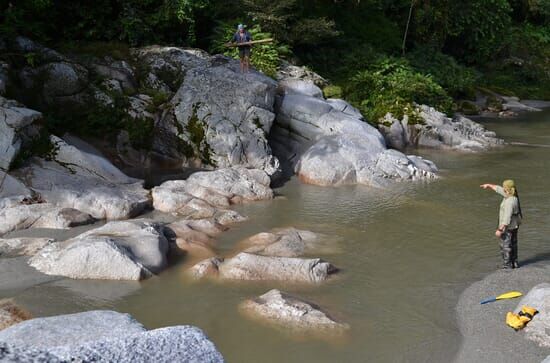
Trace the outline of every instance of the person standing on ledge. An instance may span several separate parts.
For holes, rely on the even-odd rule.
[[[501,186],[492,184],[482,184],[480,187],[484,189],[491,189],[497,193],[504,197],[500,205],[499,218],[499,224],[495,234],[500,240],[500,245],[503,262],[503,269],[509,269],[518,268],[518,230],[522,220],[522,214],[518,195],[514,180],[505,180]]]
[[[232,39],[232,43],[237,43],[239,49],[240,65],[241,73],[248,73],[250,61],[251,49],[251,45],[238,45],[242,43],[247,43],[253,40],[250,34],[245,28],[243,24],[239,24],[237,32],[234,35]]]

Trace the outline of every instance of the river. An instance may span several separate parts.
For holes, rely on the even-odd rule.
[[[441,179],[432,183],[399,184],[387,192],[360,186],[327,188],[303,185],[294,179],[275,191],[280,197],[272,201],[239,206],[238,210],[251,218],[221,235],[218,244],[219,255],[231,255],[237,242],[250,235],[277,227],[292,226],[324,234],[332,249],[316,256],[324,258],[342,269],[337,278],[320,286],[309,287],[268,283],[260,284],[238,283],[190,282],[182,274],[191,261],[182,261],[158,276],[142,283],[74,281],[64,279],[48,280],[37,285],[18,288],[17,282],[0,289],[0,297],[13,297],[37,316],[65,313],[98,308],[128,312],[149,328],[183,324],[195,325],[205,330],[229,362],[395,362],[450,361],[460,345],[460,337],[455,318],[455,305],[462,290],[469,284],[497,268],[501,263],[497,241],[493,236],[500,199],[496,194],[479,189],[480,183],[491,182],[498,183],[507,178],[516,179],[525,218],[520,234],[519,263],[526,264],[550,257],[548,242],[550,206],[550,111],[522,115],[516,119],[481,120],[487,127],[512,144],[485,153],[471,154],[425,150],[415,151],[439,165]],[[238,313],[237,306],[243,299],[265,293],[273,287],[317,303],[337,318],[352,325],[349,336],[335,341],[292,336],[246,319]],[[503,290],[513,290],[513,286],[502,286]]]

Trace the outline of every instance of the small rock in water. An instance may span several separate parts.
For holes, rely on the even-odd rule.
[[[224,280],[262,281],[280,281],[300,283],[319,283],[328,279],[330,275],[337,272],[337,269],[331,264],[320,259],[311,259],[267,256],[263,256],[247,253],[240,253],[232,258],[223,260],[215,258],[203,261],[191,268],[190,272],[193,277],[200,278],[207,276],[216,276]]]
[[[321,236],[309,231],[300,230],[290,227],[291,228],[275,229],[269,232],[263,232],[255,235],[241,242],[242,245],[246,247],[243,252],[251,253],[266,256],[291,257],[299,257],[309,253],[320,253],[331,248],[322,243]]]
[[[262,320],[287,331],[289,330],[295,333],[310,333],[314,335],[328,335],[341,334],[350,329],[349,325],[338,322],[333,319],[325,313],[316,305],[292,296],[278,290],[274,289],[256,298],[247,300],[240,304],[239,308],[244,314],[256,319]]]
[[[198,255],[204,257],[213,256],[214,253],[211,247],[214,243],[214,238],[223,231],[228,228],[219,223],[215,219],[211,218],[210,219],[188,220],[181,220],[170,224],[165,227],[165,235],[168,235],[175,243],[175,244],[180,251],[184,251],[190,255]]]
[[[0,331],[5,329],[11,326],[31,318],[31,316],[28,312],[16,305],[14,301],[10,299],[0,299]]]

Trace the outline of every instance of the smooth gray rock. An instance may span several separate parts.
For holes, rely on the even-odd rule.
[[[261,320],[280,328],[295,333],[310,333],[316,335],[328,335],[341,334],[349,329],[349,325],[338,322],[324,312],[316,305],[308,302],[275,289],[258,297],[246,300],[239,305],[240,311],[254,319]]]
[[[237,213],[225,210],[230,205],[273,198],[273,192],[270,187],[270,178],[264,171],[244,168],[227,168],[206,172],[198,172],[193,174],[186,180],[168,181],[152,189],[153,204],[156,209],[164,212],[175,213],[194,219],[198,219],[215,217],[219,223],[226,224],[232,221],[240,221],[243,217]]]
[[[410,158],[398,152],[387,150],[384,139],[380,132],[365,122],[356,109],[341,100],[332,102],[302,94],[289,94],[278,99],[276,105],[277,121],[270,137],[274,152],[291,170],[297,174],[302,182],[325,186],[357,183],[384,187],[389,181],[431,179],[435,178],[437,169],[433,163],[416,158]]]
[[[318,87],[311,81],[306,81],[298,79],[284,79],[279,82],[278,88],[278,92],[285,95],[292,94],[301,94],[317,98],[323,98],[323,94],[322,90]]]
[[[29,128],[37,121],[43,117],[40,112],[29,109],[14,101],[8,100],[0,96],[0,171],[7,171],[10,165],[22,146],[24,140],[28,138]]]
[[[266,256],[291,257],[298,257],[306,254],[323,252],[326,247],[320,243],[321,237],[313,232],[291,228],[275,229],[269,232],[262,232],[248,238],[239,244],[244,247],[243,252],[251,253]]]
[[[19,178],[36,191],[47,201],[60,207],[73,208],[88,213],[98,219],[126,219],[137,215],[151,205],[149,192],[142,187],[142,182],[136,179],[128,177],[103,157],[90,152],[83,151],[52,135],[51,139],[54,147],[52,160],[34,159],[30,166],[20,169],[16,174]]]
[[[139,280],[149,277],[154,273],[161,271],[167,265],[168,242],[163,233],[163,227],[155,222],[144,220],[111,222],[99,228],[91,230],[65,242],[51,244],[41,250],[29,260],[29,265],[46,274],[64,276],[77,279]]]
[[[280,65],[277,71],[276,78],[279,82],[280,81],[287,79],[303,80],[304,81],[311,82],[318,87],[323,87],[328,85],[328,81],[318,74],[308,69],[307,67],[294,65],[284,60],[282,60]]]
[[[22,182],[12,176],[8,174],[3,171],[0,171],[0,201],[2,197],[3,198],[18,197],[19,195],[20,199],[27,197],[31,197],[32,193],[30,189],[25,186]],[[0,209],[4,208],[3,207],[4,203],[0,202]]]
[[[146,331],[144,327],[128,314],[104,310],[86,312],[27,320],[4,330],[0,331],[0,341],[12,345],[21,347],[30,346],[37,348],[46,349],[59,346],[69,347],[78,347],[85,343],[107,338],[118,338]]]
[[[332,265],[320,259],[311,259],[280,257],[263,256],[247,253],[240,253],[234,257],[224,260],[213,258],[203,261],[191,268],[191,275],[196,278],[200,278],[210,276],[219,278],[223,280],[260,281],[281,281],[297,283],[308,283],[313,284],[320,283],[328,279],[331,274],[337,272],[337,269]]]
[[[385,122],[391,126],[380,125],[380,129],[384,135],[389,146],[397,149],[402,150],[409,146],[459,150],[460,151],[482,151],[503,144],[503,140],[497,138],[494,132],[486,130],[482,125],[471,120],[461,115],[457,115],[452,119],[448,117],[444,114],[428,106],[423,105],[419,106],[420,116],[424,121],[424,124],[417,124],[409,125],[407,115],[401,122],[390,115],[386,115]]]
[[[31,256],[37,253],[41,249],[56,240],[49,238],[31,238],[21,237],[19,238],[0,239],[0,257],[12,257],[22,255]]]
[[[37,204],[18,204],[0,209],[0,235],[17,230],[32,228],[64,229],[68,228],[92,223],[94,220],[90,215],[71,208],[62,208],[49,203],[41,203]]]
[[[165,131],[160,133],[163,137],[155,145],[160,143],[160,154],[170,136],[179,138],[177,142],[185,144],[194,156],[187,155],[188,163],[197,163],[202,166],[222,168],[240,166],[264,170],[271,175],[278,169],[278,161],[272,154],[266,136],[270,131],[275,116],[273,111],[276,83],[271,79],[260,73],[253,71],[247,74],[240,74],[238,62],[221,56],[213,56],[208,65],[193,68],[187,72],[181,87],[171,101],[171,109],[164,114],[158,126]]]
[[[532,288],[521,300],[514,311],[519,312],[523,306],[528,306],[537,309],[539,312],[527,325],[524,329],[525,334],[525,338],[536,343],[541,347],[550,348],[550,283],[542,283]]]
[[[354,107],[344,100],[340,99],[326,99],[327,104],[328,103],[337,110],[360,120],[364,120],[364,118],[360,111],[356,108]]]

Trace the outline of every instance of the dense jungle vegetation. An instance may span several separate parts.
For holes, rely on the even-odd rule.
[[[359,106],[369,119],[376,120],[389,111],[399,115],[410,112],[413,102],[426,103],[449,112],[475,97],[476,90],[490,90],[506,95],[515,95],[522,98],[550,99],[550,0],[232,0],[26,0],[4,1],[0,3],[0,37],[8,37],[21,34],[56,48],[109,53],[122,52],[129,47],[158,43],[202,48],[212,52],[227,52],[223,45],[230,37],[238,23],[245,23],[255,38],[273,37],[277,42],[257,47],[254,51],[254,65],[272,77],[281,59],[305,65],[329,79],[332,85],[325,90],[328,94],[346,98]]]

